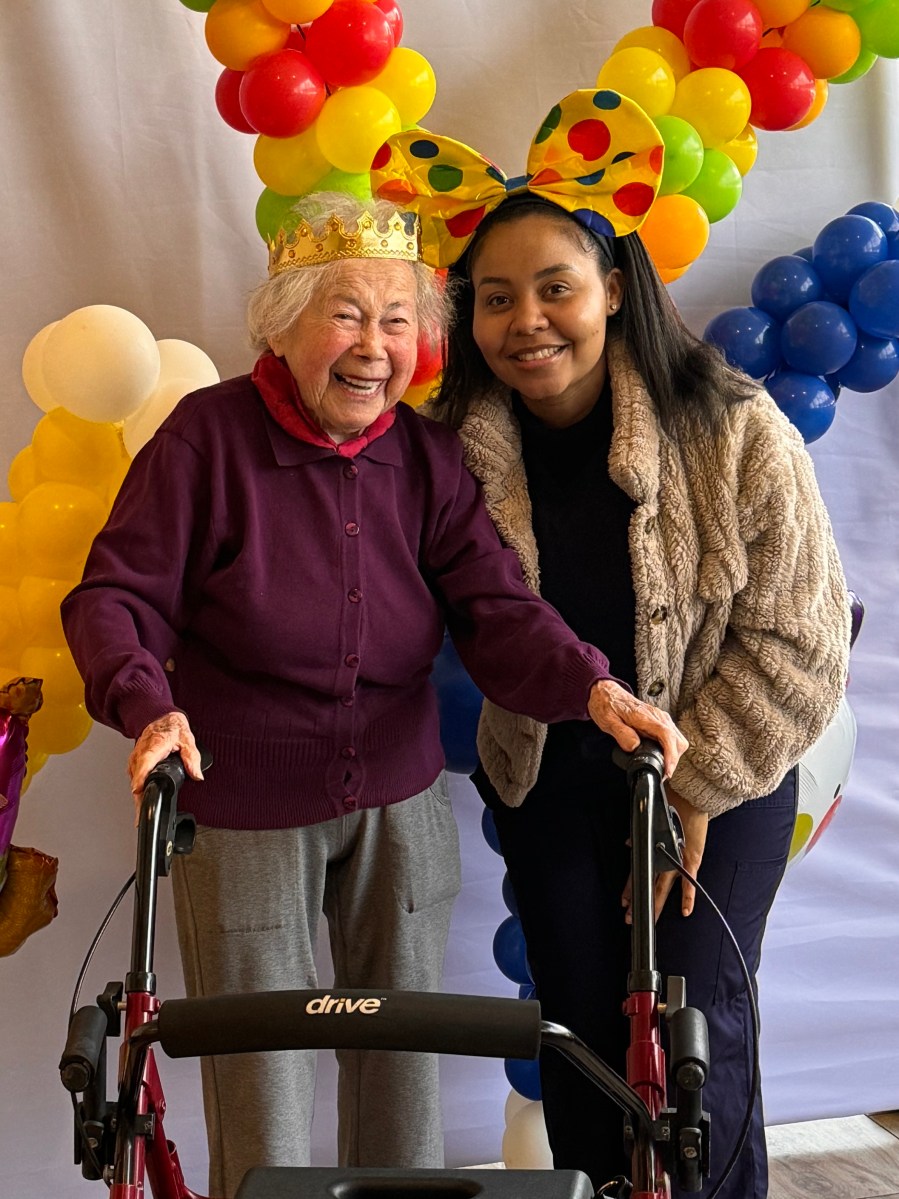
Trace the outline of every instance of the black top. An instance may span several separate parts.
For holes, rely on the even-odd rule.
[[[530,412],[516,395],[513,409],[521,427],[523,453],[539,557],[541,594],[555,607],[578,636],[602,649],[608,658],[613,675],[636,690],[635,631],[635,602],[627,532],[635,504],[609,477],[608,460],[612,435],[612,406],[608,381],[595,406],[580,422],[565,428],[549,428]],[[584,761],[607,764],[614,743],[588,720],[551,724],[534,793],[584,782]],[[479,765],[473,779],[484,800],[494,807],[499,799]]]

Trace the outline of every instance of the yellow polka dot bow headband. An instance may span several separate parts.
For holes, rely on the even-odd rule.
[[[571,93],[553,107],[538,130],[529,150],[526,176],[508,179],[495,165],[459,141],[415,129],[394,136],[381,148],[372,166],[372,193],[421,216],[423,260],[433,267],[445,267],[460,258],[480,221],[510,193],[526,189],[561,206],[592,231],[605,236],[621,236],[636,230],[648,213],[661,181],[664,146],[656,126],[637,104],[614,91],[586,89]]]

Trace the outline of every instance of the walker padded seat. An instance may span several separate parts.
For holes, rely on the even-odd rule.
[[[586,1175],[578,1171],[526,1170],[450,1170],[432,1171],[421,1169],[394,1170],[390,1169],[255,1167],[246,1174],[234,1199],[395,1199],[551,1199],[593,1199],[594,1191]]]

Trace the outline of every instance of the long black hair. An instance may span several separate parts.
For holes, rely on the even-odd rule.
[[[729,405],[757,394],[757,385],[729,366],[719,350],[695,337],[682,320],[637,233],[611,239],[594,233],[557,205],[531,193],[513,193],[482,221],[463,257],[450,269],[448,281],[456,314],[447,339],[443,375],[433,403],[453,427],[459,427],[472,400],[495,385],[495,378],[473,338],[474,292],[469,273],[481,243],[493,227],[532,215],[550,216],[564,223],[585,251],[595,256],[603,280],[616,266],[625,278],[621,309],[609,319],[607,338],[621,337],[656,406],[662,427],[670,431],[674,412],[689,410],[702,427],[715,428]]]

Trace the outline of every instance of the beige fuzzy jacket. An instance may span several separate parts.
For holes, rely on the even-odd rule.
[[[844,576],[811,461],[799,434],[763,390],[756,399],[733,405],[719,433],[703,432],[684,414],[670,439],[660,429],[655,408],[623,345],[610,342],[607,352],[615,424],[608,465],[612,479],[636,502],[628,533],[636,602],[636,654],[639,696],[670,712],[691,743],[673,775],[672,786],[693,805],[713,816],[773,790],[784,774],[819,737],[835,713],[845,685],[849,653],[850,605]],[[487,507],[504,543],[517,551],[527,585],[539,592],[539,566],[518,425],[508,389],[500,386],[473,402],[460,429],[468,467],[483,486]],[[547,727],[485,701],[478,731],[478,751],[489,778],[506,804],[518,806],[536,781]]]

